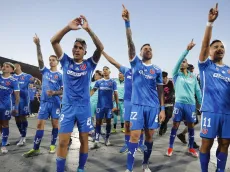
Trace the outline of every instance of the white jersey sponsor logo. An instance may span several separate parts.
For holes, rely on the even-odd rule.
[[[78,77],[82,76],[87,74],[87,71],[82,72],[78,73],[70,70],[67,70],[67,74],[70,75]]]
[[[214,73],[213,76],[214,78],[218,78],[224,80],[226,82],[230,82],[230,78],[223,76],[222,75],[218,73]]]

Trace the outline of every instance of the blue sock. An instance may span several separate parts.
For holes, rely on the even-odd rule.
[[[130,139],[130,135],[125,135],[125,143],[128,147],[128,145]]]
[[[2,146],[6,146],[9,134],[9,128],[2,128]]]
[[[106,127],[106,139],[108,139],[110,135],[111,131],[111,124],[107,124]]]
[[[80,153],[79,156],[79,164],[78,169],[80,169],[84,170],[84,167],[86,163],[88,157],[88,153]]]
[[[22,137],[26,137],[27,129],[28,125],[28,121],[22,121],[22,135],[21,133]]]
[[[143,164],[148,164],[149,159],[152,151],[153,142],[149,142],[145,141],[145,144],[147,148],[147,151],[144,152],[144,157]]]
[[[172,128],[171,131],[170,140],[169,144],[169,148],[173,148],[174,141],[176,136],[177,130],[177,129]]]
[[[95,132],[95,140],[98,141],[99,141],[99,139],[101,132],[101,125],[96,125]]]
[[[57,138],[58,134],[58,128],[53,128],[52,130],[52,134],[51,145],[55,145],[56,143]]]
[[[201,153],[201,151],[199,156],[200,158],[201,171],[202,170],[201,172],[208,172],[208,166],[210,158],[210,152],[208,153]]]
[[[138,143],[133,143],[129,142],[128,147],[127,162],[127,169],[130,171],[134,170],[133,169],[134,159],[135,153],[138,147]]]
[[[143,145],[143,136],[144,138],[143,133],[141,133],[139,140],[139,146],[142,145]]]
[[[57,172],[64,172],[65,168],[65,165],[66,159],[59,157],[58,158],[57,156],[56,161]]]
[[[37,129],[36,134],[34,138],[34,145],[33,149],[36,150],[38,150],[40,146],[41,141],[44,134],[44,130],[38,130]]]
[[[21,135],[22,135],[22,126],[21,122],[17,122],[16,124]]]
[[[193,148],[194,140],[194,128],[188,128],[189,138],[189,147],[190,149]]]
[[[226,153],[220,152],[219,153],[217,157],[217,171],[220,172],[224,172],[225,171],[226,163],[228,155]]]

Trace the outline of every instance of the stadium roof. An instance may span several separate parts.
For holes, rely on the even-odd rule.
[[[41,80],[42,78],[42,76],[40,72],[38,67],[36,66],[35,66],[21,62],[14,60],[3,57],[0,56],[0,63],[1,65],[5,62],[17,63],[20,64],[23,72],[26,73],[30,74],[35,77]]]

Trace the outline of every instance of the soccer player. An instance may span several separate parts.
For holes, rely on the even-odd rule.
[[[79,132],[79,137],[81,145],[80,147],[79,164],[77,172],[84,172],[84,167],[87,160],[88,154],[88,132],[92,130],[93,126],[91,122],[90,93],[90,81],[92,77],[92,74],[100,58],[102,52],[104,48],[100,41],[94,33],[89,26],[87,19],[81,15],[80,17],[73,20],[53,37],[51,41],[53,48],[62,66],[63,72],[63,91],[62,106],[60,120],[59,143],[56,162],[57,168],[57,172],[64,172],[68,145],[70,138],[75,123],[76,121]],[[92,57],[86,60],[82,59],[87,52],[86,50],[87,46],[86,43],[83,39],[77,38],[72,48],[73,58],[70,58],[67,54],[63,53],[60,43],[61,40],[65,34],[72,30],[79,30],[81,26],[90,35],[96,47],[96,49]]]
[[[93,95],[95,91],[99,90],[98,91],[98,100],[96,114],[96,122],[95,135],[95,139],[94,146],[91,148],[95,149],[99,147],[99,138],[101,133],[101,129],[102,121],[105,117],[106,121],[106,131],[105,144],[106,146],[110,146],[111,144],[109,140],[109,138],[111,130],[111,123],[113,104],[113,94],[116,102],[116,110],[118,110],[118,99],[117,86],[116,82],[112,79],[110,77],[110,69],[106,66],[104,66],[103,69],[103,74],[104,78],[100,80],[96,81],[95,85],[93,89],[90,94]]]
[[[94,93],[90,98],[91,109],[92,119],[93,120],[96,113],[97,104],[98,100],[98,91],[95,91]],[[93,76],[92,81],[90,86],[90,90],[91,90],[93,89],[96,82],[97,81],[101,79],[102,78],[102,74],[100,70],[96,70],[94,75]]]
[[[11,76],[11,73],[15,70],[15,66],[11,63],[9,62],[5,62],[2,67],[2,74],[0,74],[0,121],[0,126],[2,129],[2,139],[1,152],[3,153],[7,153],[8,151],[6,148],[6,146],[9,134],[9,121],[11,118],[11,114],[15,116],[18,112],[18,108],[20,99],[20,91],[18,83],[16,79]],[[14,109],[12,109],[12,94],[14,94],[15,102]]]
[[[123,113],[124,105],[124,75],[120,72],[119,71],[118,79],[115,79],[115,80],[117,84],[118,93],[119,101],[119,105],[118,103],[119,109],[119,113],[121,125],[121,132],[125,132],[124,127],[124,111]],[[114,122],[113,126],[112,133],[116,133],[117,131],[116,129],[118,117],[117,115],[114,115]]]
[[[27,157],[29,157],[37,155],[40,153],[39,147],[44,134],[45,123],[48,118],[51,117],[51,119],[53,130],[52,128],[51,143],[49,153],[55,153],[56,149],[56,142],[58,134],[58,121],[60,113],[60,96],[58,96],[62,94],[62,88],[63,84],[62,79],[62,74],[57,70],[58,62],[57,58],[54,54],[49,57],[50,70],[46,67],[45,67],[41,50],[40,41],[39,37],[36,34],[33,40],[36,45],[37,51],[37,56],[40,72],[41,70],[42,76],[42,89],[41,100],[38,114],[37,129],[34,139],[34,144],[33,149],[27,152],[22,156]]]
[[[121,110],[119,107],[119,110],[124,112],[125,128],[125,142],[124,146],[120,149],[120,153],[124,153],[128,152],[128,145],[130,138],[130,122],[131,108],[131,104],[132,86],[132,71],[131,69],[121,65],[113,58],[103,51],[102,53],[105,58],[113,65],[119,70],[119,72],[123,74],[124,78],[124,96],[123,94],[124,100],[124,110]],[[143,132],[142,132],[139,139],[138,149],[137,150],[142,153],[146,150],[146,146],[144,145],[143,144]]]
[[[21,146],[25,145],[26,141],[26,136],[28,124],[27,117],[28,114],[29,116],[29,102],[30,104],[29,95],[29,91],[28,91],[30,82],[31,83],[36,83],[38,79],[33,77],[32,75],[22,72],[20,64],[16,63],[15,65],[14,63],[16,70],[15,68],[15,73],[13,76],[18,82],[19,83],[20,91],[20,101],[19,106],[18,113],[15,117],[16,124],[20,133],[21,136],[19,141],[17,142],[17,146]],[[14,105],[14,102],[13,103]]]
[[[167,124],[171,117],[172,117],[174,102],[175,104],[175,92],[173,83],[168,77],[168,73],[164,71],[162,72],[163,80],[164,95],[165,109],[165,113],[166,117],[164,122],[162,122],[162,123],[159,130],[159,135],[161,136],[165,134],[167,130]]]
[[[173,126],[171,130],[171,133],[169,141],[169,146],[168,150],[166,154],[168,157],[172,156],[173,150],[173,146],[176,134],[177,131],[181,121],[185,120],[187,124],[188,128],[189,136],[189,148],[188,152],[193,156],[197,158],[198,157],[198,153],[196,151],[193,147],[194,139],[194,124],[196,120],[196,106],[195,95],[197,96],[199,104],[201,104],[201,91],[197,80],[195,75],[191,73],[187,70],[188,65],[186,57],[189,52],[195,45],[192,40],[188,45],[186,50],[185,51],[181,56],[178,61],[172,72],[174,85],[175,85],[175,103],[173,113]]]
[[[138,147],[138,142],[141,132],[144,127],[145,131],[145,144],[147,149],[144,153],[143,165],[142,167],[144,172],[151,172],[148,166],[149,160],[152,150],[154,129],[157,129],[159,126],[159,121],[161,122],[165,120],[164,94],[163,88],[162,73],[160,69],[151,63],[152,55],[152,49],[150,44],[144,44],[141,48],[141,54],[142,60],[140,60],[136,53],[135,47],[133,42],[132,37],[130,26],[130,19],[128,10],[123,6],[122,18],[125,20],[126,31],[128,46],[129,58],[132,70],[133,89],[132,90],[132,99],[131,97],[132,105],[131,115],[130,117],[131,133],[130,140],[128,145],[127,166],[126,172],[129,172],[133,170],[133,168],[135,153]],[[161,119],[159,120],[158,117]]]
[[[208,22],[206,27],[204,36],[201,48],[198,65],[200,73],[201,84],[203,95],[201,110],[202,114],[201,125],[201,131],[200,135],[202,138],[202,144],[200,150],[200,156],[201,172],[208,172],[208,166],[210,159],[210,150],[213,144],[214,138],[218,135],[218,148],[216,152],[217,162],[217,172],[224,172],[227,160],[229,144],[230,144],[230,134],[229,130],[230,126],[230,85],[230,67],[224,64],[223,60],[225,53],[225,47],[223,43],[219,40],[215,40],[210,43],[212,32],[213,25],[218,16],[218,3],[217,5],[209,11],[208,18]]]

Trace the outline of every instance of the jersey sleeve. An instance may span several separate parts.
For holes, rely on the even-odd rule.
[[[162,72],[160,68],[157,73],[156,81],[157,85],[163,85],[163,81]]]
[[[87,59],[87,63],[89,64],[91,71],[94,71],[97,65],[97,64],[93,59],[93,57],[91,57]]]
[[[71,60],[71,59],[67,54],[63,53],[63,54],[59,60],[61,64],[62,68],[65,68],[63,67],[68,66]]]
[[[34,83],[34,77],[32,75],[28,74],[27,75],[26,77],[29,83]]]
[[[113,83],[113,91],[117,91],[117,84],[114,80]]]
[[[141,61],[137,55],[130,61],[130,63],[132,68],[136,67],[137,65],[141,63]]]
[[[126,72],[128,72],[129,69],[127,67],[121,66],[119,70],[124,76]]]
[[[41,70],[40,68],[40,71],[42,75],[49,71],[48,68],[44,66]]]
[[[13,84],[13,90],[16,91],[20,91],[19,85],[18,81],[14,81]]]
[[[198,61],[198,66],[199,70],[204,70],[210,65],[211,65],[212,62],[211,61],[208,57],[206,60],[201,62],[202,61]]]
[[[99,81],[96,81],[95,86],[94,84],[94,88],[98,89],[99,87]]]
[[[178,74],[178,73],[180,69],[181,64],[189,52],[188,50],[187,50],[183,52],[176,64],[172,72],[172,75],[173,77]]]

